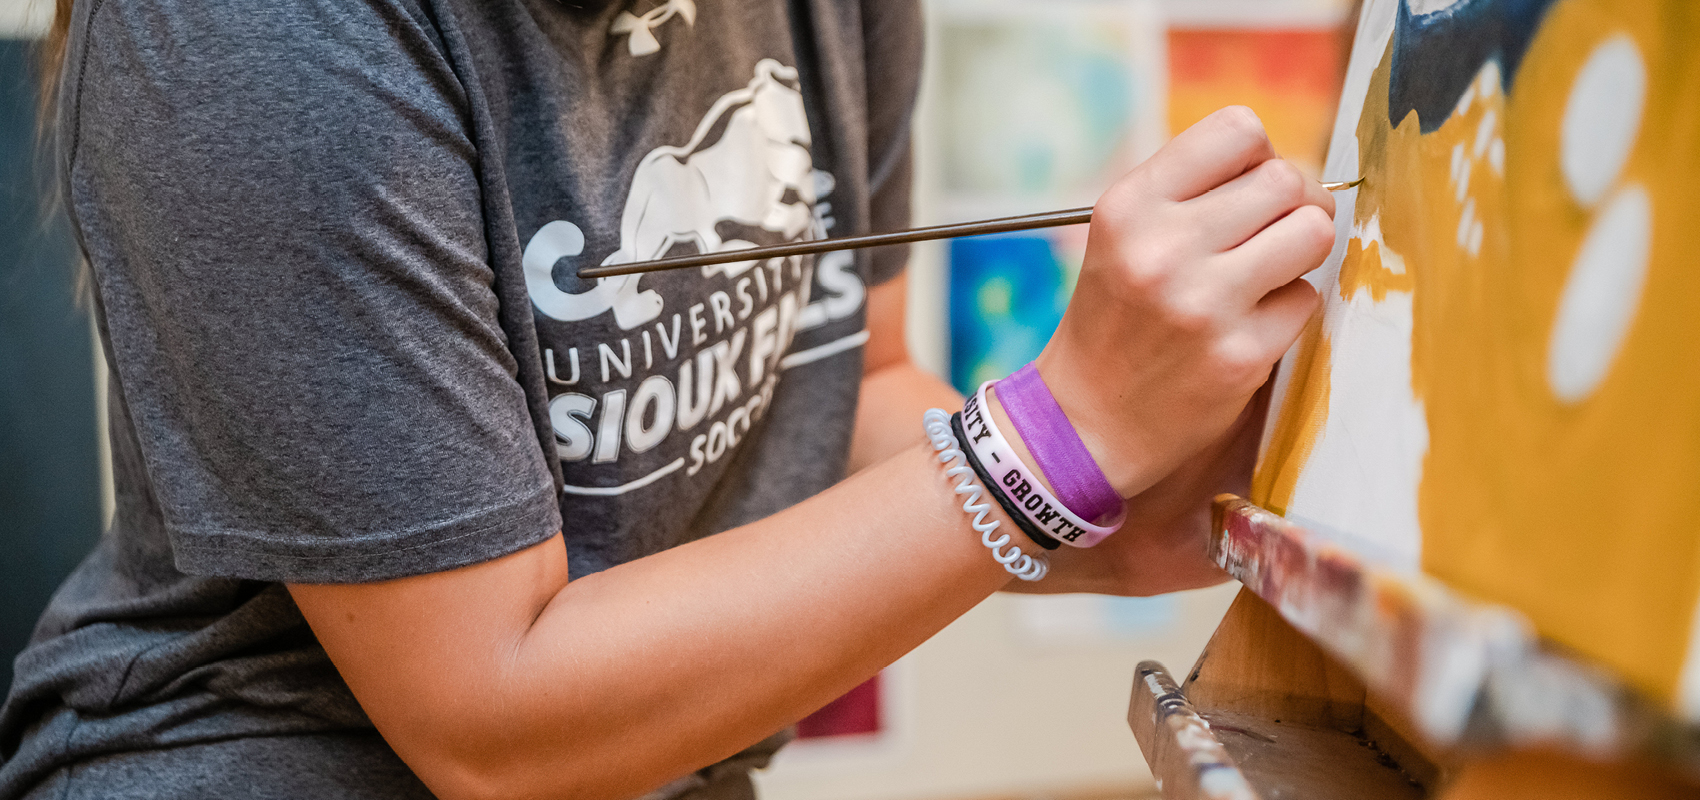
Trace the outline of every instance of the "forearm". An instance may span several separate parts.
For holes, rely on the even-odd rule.
[[[929,448],[911,446],[893,458],[787,513],[574,583],[547,608],[520,656],[532,678],[555,683],[562,664],[577,653],[595,653],[595,668],[582,661],[573,670],[580,681],[599,674],[612,691],[581,693],[578,718],[613,735],[586,736],[580,744],[600,751],[596,760],[623,764],[609,774],[672,775],[680,765],[702,765],[726,756],[819,708],[914,648],[1011,579],[978,541]],[[582,614],[599,620],[596,632],[574,623]],[[919,430],[919,414],[906,427]],[[634,703],[633,690],[648,698]]]
[[[849,471],[853,473],[883,461],[895,453],[924,438],[917,422],[925,410],[936,407],[954,412],[962,407],[963,398],[944,381],[917,366],[911,358],[906,341],[907,276],[901,276],[870,289],[867,305],[867,329],[870,335],[863,349],[864,372],[860,388],[849,459]]]
[[[906,358],[867,373],[862,381],[850,453],[849,470],[855,472],[879,462],[925,438],[917,421],[927,409],[937,407],[953,412],[962,408],[963,399],[954,389],[936,376],[924,370]]]
[[[915,647],[1011,579],[979,542],[929,447],[915,445],[785,513],[568,583],[541,603],[536,591],[512,593],[532,602],[510,602],[494,594],[473,603],[454,638],[476,637],[481,653],[443,658],[442,643],[398,634],[375,669],[350,669],[343,651],[373,647],[371,640],[339,642],[334,626],[308,616],[378,728],[433,789],[444,796],[622,797],[635,795],[736,752],[816,709]],[[557,563],[522,565],[501,584],[544,585],[565,578],[564,553]],[[391,593],[385,602],[407,603],[405,593]],[[436,687],[429,696],[418,696],[420,686]],[[396,674],[411,668],[428,675]]]

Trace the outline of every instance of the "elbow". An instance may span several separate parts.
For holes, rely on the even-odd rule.
[[[555,783],[547,792],[526,777],[536,772],[527,768],[522,747],[507,747],[501,736],[473,727],[463,727],[458,730],[433,731],[422,736],[423,731],[415,730],[409,741],[391,741],[398,754],[439,800],[512,800],[536,796],[581,797],[567,779],[572,773],[568,767],[554,771]]]
[[[520,800],[524,798],[545,798],[564,800],[614,800],[638,794],[613,784],[622,782],[602,765],[587,762],[583,758],[566,757],[559,751],[548,753],[510,741],[498,733],[462,731],[454,737],[460,741],[452,744],[398,749],[405,762],[439,800]]]
[[[514,765],[496,765],[485,759],[445,754],[434,754],[426,756],[404,759],[439,800],[514,800],[531,797],[580,798],[584,795],[566,780],[558,780],[548,791],[522,778],[525,770]],[[568,773],[564,770],[556,775],[564,779]]]
[[[436,797],[442,800],[491,800],[521,797],[508,778],[499,772],[493,772],[474,764],[462,762],[443,761],[426,766],[409,765]]]

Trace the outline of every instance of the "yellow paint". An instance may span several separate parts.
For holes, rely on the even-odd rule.
[[[1338,280],[1339,293],[1341,300],[1348,301],[1360,290],[1367,290],[1375,302],[1384,302],[1389,291],[1407,293],[1413,290],[1413,277],[1402,269],[1396,272],[1384,265],[1381,242],[1372,241],[1366,246],[1359,237],[1353,237],[1348,241],[1346,254],[1342,262]],[[1386,257],[1389,261],[1400,258],[1389,251]]]
[[[1381,242],[1352,241],[1341,271],[1341,297],[1366,289],[1377,302],[1393,291],[1413,294],[1412,387],[1425,412],[1430,440],[1418,494],[1424,568],[1456,589],[1524,611],[1545,636],[1603,662],[1655,697],[1674,698],[1700,586],[1700,369],[1700,49],[1700,5],[1688,0],[1625,3],[1614,0],[1567,0],[1551,7],[1525,56],[1509,94],[1477,91],[1434,132],[1421,135],[1415,114],[1388,126],[1386,57],[1375,73],[1358,128],[1363,186],[1353,214],[1358,229],[1378,219]],[[1569,194],[1559,165],[1560,125],[1574,80],[1593,48],[1616,34],[1630,36],[1647,67],[1647,103],[1630,156],[1612,189],[1638,185],[1650,197],[1653,215],[1650,260],[1637,314],[1605,377],[1591,394],[1573,405],[1558,400],[1547,381],[1547,359],[1554,318],[1576,254],[1600,206],[1585,207]],[[1327,412],[1328,343],[1318,325],[1305,339],[1315,357],[1290,364],[1296,371],[1253,489],[1270,508],[1284,511]],[[1458,240],[1463,215],[1452,154],[1460,145],[1473,161],[1465,199],[1483,228],[1475,254]],[[1475,153],[1478,130],[1491,114],[1504,145],[1503,174]],[[1381,264],[1391,252],[1403,257],[1402,274]]]
[[[1250,498],[1255,504],[1284,515],[1290,506],[1297,480],[1327,417],[1330,385],[1330,343],[1322,331],[1322,316],[1316,315],[1301,335],[1297,351],[1281,368],[1292,370],[1292,377],[1287,386],[1279,416],[1275,421],[1269,444],[1254,473]]]
[[[1700,582],[1700,345],[1700,269],[1696,268],[1700,127],[1695,98],[1700,97],[1700,21],[1691,0],[1657,3],[1575,0],[1553,6],[1526,55],[1505,110],[1506,175],[1502,187],[1485,187],[1482,216],[1493,230],[1480,263],[1436,257],[1423,260],[1415,296],[1414,388],[1426,404],[1431,439],[1419,499],[1425,569],[1458,588],[1522,609],[1544,635],[1605,662],[1655,696],[1674,696]],[[1560,123],[1575,76],[1596,44],[1626,32],[1639,48],[1648,70],[1647,103],[1637,141],[1617,185],[1644,186],[1653,205],[1653,245],[1638,314],[1599,389],[1573,407],[1554,397],[1546,378],[1547,352],[1560,294],[1594,211],[1576,204],[1558,166]],[[1384,213],[1386,240],[1421,239],[1435,257],[1452,241],[1452,229],[1409,213],[1397,231]],[[1425,186],[1443,187],[1448,164],[1424,141]]]

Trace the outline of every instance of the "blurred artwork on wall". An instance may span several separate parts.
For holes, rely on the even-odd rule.
[[[1169,75],[1168,102],[1168,128],[1177,133],[1226,105],[1244,105],[1256,110],[1278,154],[1319,177],[1344,71],[1349,32],[1335,26],[1312,25],[1266,25],[1255,27],[1173,27],[1167,37]]]
[[[1067,594],[1047,596],[1027,596],[1011,598],[1013,607],[1012,622],[1016,634],[1024,641],[1036,646],[1054,648],[1122,641],[1137,642],[1171,634],[1180,626],[1180,600],[1174,594],[1145,597],[1117,597],[1089,594]]]
[[[1091,205],[1104,188],[1159,146],[1164,134],[1163,22],[1157,5],[1149,0],[1063,1],[1057,2],[968,2],[935,4],[936,68],[933,126],[939,165],[937,215],[947,219],[973,219]],[[1035,357],[1054,331],[1078,273],[1085,232],[1083,227],[956,241],[948,247],[950,376],[957,389],[968,393],[981,382],[1004,377]]]
[[[803,740],[836,737],[878,735],[883,728],[882,681],[876,675],[799,722],[796,727],[796,737]]]
[[[939,14],[937,131],[942,138],[943,187],[949,201],[1032,203],[1039,200],[1089,202],[1112,180],[1155,148],[1162,138],[1162,21],[1155,5],[1147,0],[1060,1],[1043,3],[983,2],[938,4],[932,8]]]
[[[951,289],[949,300],[951,382],[961,393],[970,394],[983,382],[1003,378],[1037,356],[1059,324],[1079,268],[1078,260],[1065,266],[1058,251],[1059,236],[1017,234],[956,240],[949,245],[949,277]]]
[[[1145,1],[995,3],[941,3],[928,9],[937,12],[935,151],[940,154],[935,213],[951,221],[1091,205],[1105,188],[1161,146],[1168,128],[1166,29],[1158,4]],[[1075,227],[954,241],[947,246],[949,378],[958,391],[971,392],[982,382],[1003,378],[1037,356],[1057,327],[1073,289],[1085,250],[1087,227]],[[1175,599],[1081,596],[1009,598],[1011,633],[1024,643],[1047,648],[1142,640],[1167,633],[1178,621]]]

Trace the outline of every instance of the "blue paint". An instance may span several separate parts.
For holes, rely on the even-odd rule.
[[[1499,62],[1502,90],[1509,94],[1523,57],[1554,0],[1464,0],[1439,11],[1418,15],[1410,11],[1409,0],[1400,0],[1393,34],[1388,108],[1390,125],[1396,127],[1411,111],[1418,113],[1421,133],[1432,133],[1446,120],[1484,64],[1491,60]]]

